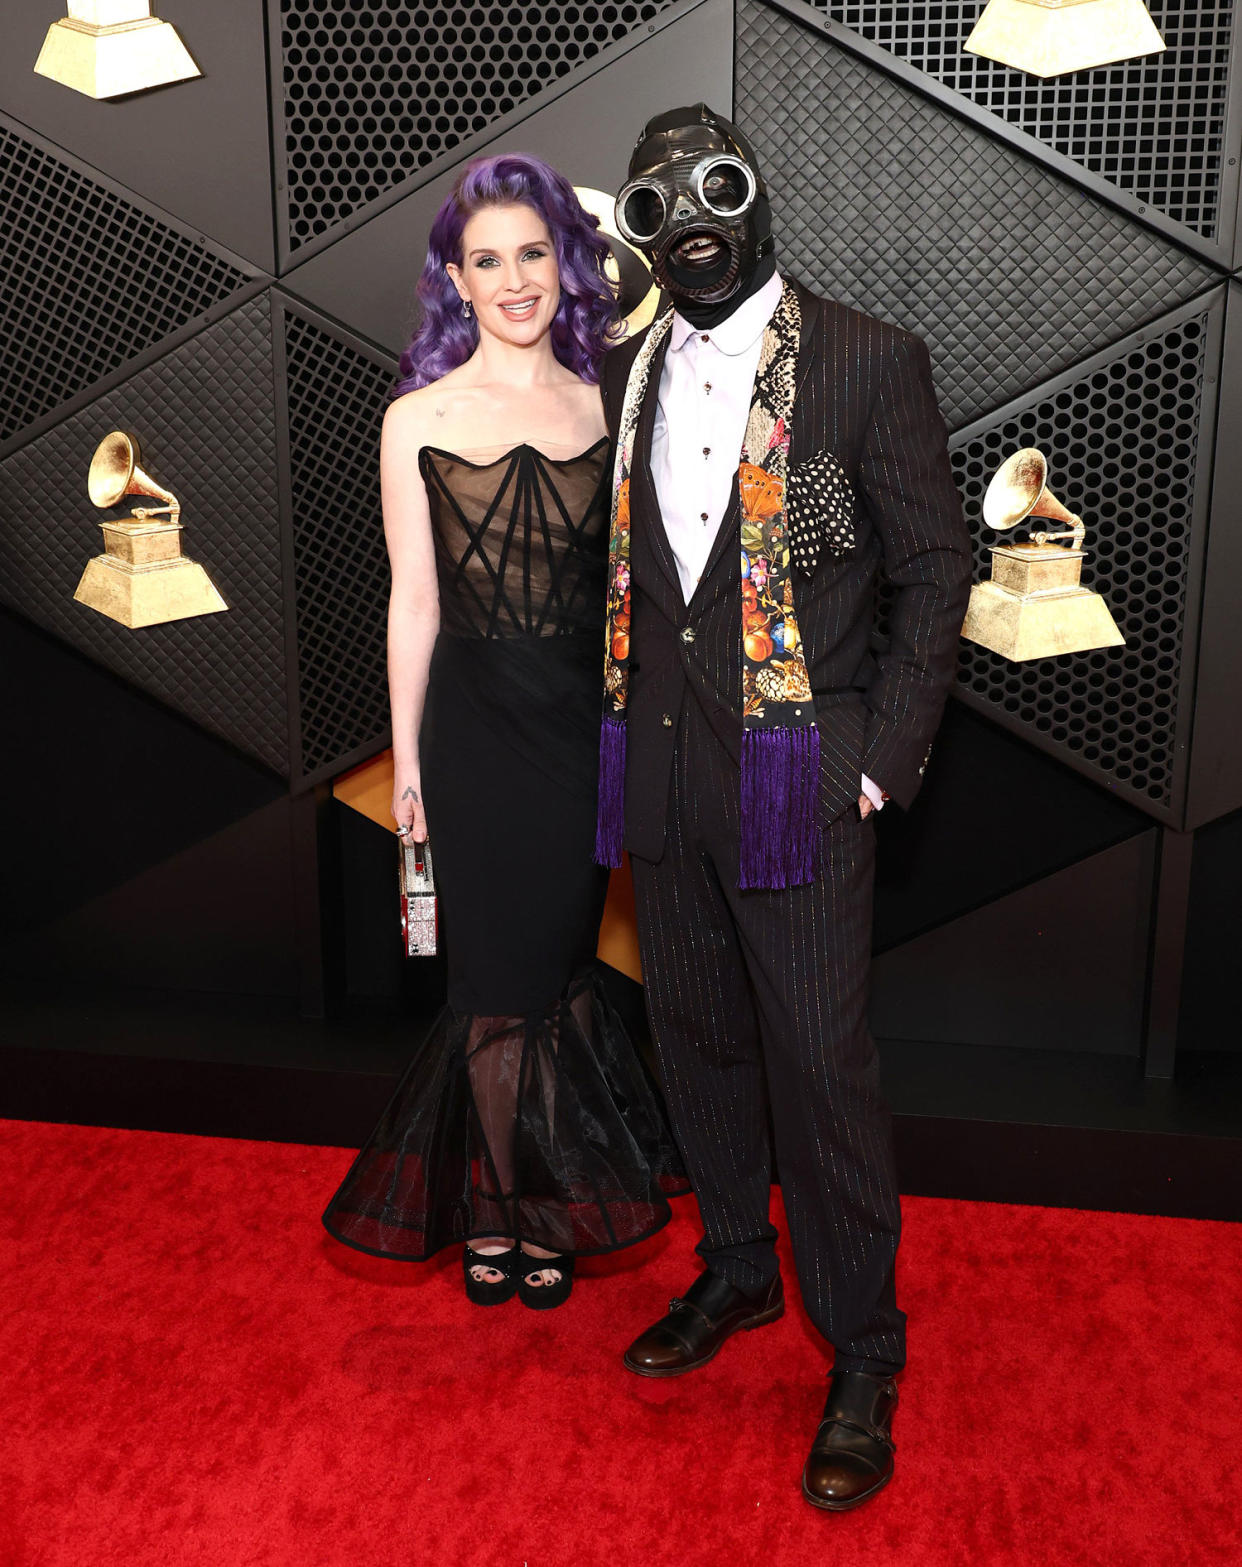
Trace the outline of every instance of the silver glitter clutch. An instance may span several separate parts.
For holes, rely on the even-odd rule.
[[[406,956],[429,956],[437,953],[438,921],[437,899],[429,842],[413,842],[409,837],[398,841],[402,944]]]

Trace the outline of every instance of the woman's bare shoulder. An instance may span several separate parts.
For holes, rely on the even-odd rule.
[[[385,440],[390,442],[395,440],[402,446],[418,447],[424,444],[437,404],[436,392],[441,383],[433,384],[406,392],[392,401],[384,412],[383,427]]]
[[[478,401],[480,393],[465,365],[456,367],[438,380],[404,394],[391,404],[386,415],[403,423],[417,424],[429,417],[440,419],[469,407]]]

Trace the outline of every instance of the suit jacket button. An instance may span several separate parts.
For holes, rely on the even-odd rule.
[[[661,723],[666,728],[671,728],[673,723],[671,715],[667,713],[662,715]]]
[[[693,644],[696,634],[694,628],[690,626],[685,626],[680,633],[680,640],[687,646]]]

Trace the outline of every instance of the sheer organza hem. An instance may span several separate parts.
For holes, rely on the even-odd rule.
[[[491,1238],[492,1231],[478,1230],[462,1236],[442,1240],[425,1251],[394,1250],[368,1244],[336,1226],[330,1208],[322,1217],[323,1226],[332,1238],[361,1253],[391,1261],[416,1263],[427,1261],[455,1245]],[[690,1185],[685,1184],[669,1192],[661,1203],[663,1211],[646,1229],[614,1244],[561,1250],[555,1255],[571,1255],[579,1259],[610,1255],[641,1243],[659,1233],[672,1219],[671,1200],[690,1194]],[[555,1267],[555,1260],[528,1257],[534,1266]],[[517,1240],[552,1250],[542,1242],[530,1236],[522,1236]]]
[[[448,1246],[489,1236],[507,1236],[557,1253],[587,1256],[617,1251],[655,1234],[672,1217],[668,1199],[689,1190],[656,1087],[596,979],[580,976],[555,1003],[540,1012],[499,1018],[444,1011],[437,1019],[375,1129],[322,1217],[329,1234],[360,1252],[398,1260],[423,1261]]]

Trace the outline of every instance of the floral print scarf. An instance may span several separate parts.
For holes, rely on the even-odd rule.
[[[739,466],[741,586],[740,637],[743,675],[740,888],[781,888],[809,883],[817,873],[819,742],[815,711],[794,605],[786,489],[801,311],[797,295],[786,281],[778,307],[765,330]],[[620,865],[624,823],[625,728],[630,634],[630,481],[634,438],[653,360],[671,325],[670,309],[654,322],[631,368],[622,409],[612,501],[596,861],[607,866]]]

